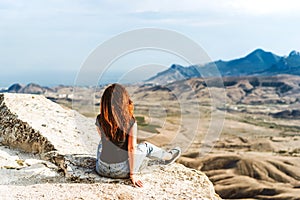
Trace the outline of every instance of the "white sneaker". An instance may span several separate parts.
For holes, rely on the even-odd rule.
[[[174,163],[176,159],[177,160],[180,156],[181,154],[181,150],[180,147],[176,147],[167,152],[170,153],[172,157],[170,158],[172,159],[166,160],[165,161],[165,165],[168,165]]]

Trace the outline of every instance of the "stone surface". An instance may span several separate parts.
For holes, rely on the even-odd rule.
[[[94,121],[91,119],[86,118],[75,111],[66,109],[40,95],[16,94],[6,93],[0,97],[1,105],[0,113],[3,118],[1,118],[1,135],[3,139],[2,143],[6,144],[13,145],[28,152],[39,153],[44,153],[55,150],[63,154],[74,153],[84,154],[85,153],[94,153],[99,139],[97,134],[93,125]]]
[[[25,185],[37,183],[57,182],[57,181],[66,179],[58,172],[58,167],[54,164],[50,162],[40,159],[38,155],[22,152],[18,150],[5,146],[0,146],[0,184],[5,186],[12,185]]]
[[[37,153],[42,159],[50,161],[54,163],[70,177],[72,172],[68,168],[67,163],[72,163],[72,161],[67,161],[67,155],[78,154],[91,156],[94,155],[99,141],[99,137],[93,125],[94,121],[83,116],[77,112],[69,109],[66,109],[40,95],[20,94],[12,94],[6,93],[0,96],[0,113],[1,117],[0,124],[0,129],[1,143],[30,153]]]
[[[1,140],[0,147],[0,174],[4,177],[0,182],[1,199],[94,199],[98,198],[107,199],[219,199],[212,184],[204,173],[197,170],[187,168],[180,164],[175,163],[167,166],[158,165],[152,162],[137,176],[144,182],[144,188],[134,188],[128,179],[112,179],[99,176],[95,171],[95,152],[99,138],[94,125],[94,120],[86,118],[74,111],[64,108],[42,96],[25,94],[0,94],[0,136]]]
[[[212,184],[202,172],[195,170],[189,169],[179,164],[174,164],[170,166],[155,166],[150,172],[138,176],[144,183],[144,188],[133,188],[128,180],[110,179],[102,178],[95,182],[90,184],[80,183],[50,183],[25,186],[18,186],[14,185],[4,186],[0,185],[0,193],[5,195],[1,198],[8,199],[89,199],[158,199],[208,199],[206,200],[220,199],[215,193]]]

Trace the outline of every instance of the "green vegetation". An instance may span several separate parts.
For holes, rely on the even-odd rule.
[[[298,132],[300,131],[300,127],[298,126],[292,125],[288,125],[278,124],[273,122],[265,121],[264,119],[260,118],[256,118],[249,116],[244,116],[246,117],[238,120],[241,122],[246,123],[258,126],[274,129],[285,131]]]
[[[158,133],[160,132],[156,129],[158,128],[162,128],[159,125],[149,124],[145,121],[145,117],[143,116],[137,116],[135,117],[138,125],[139,130],[140,130],[152,133]]]

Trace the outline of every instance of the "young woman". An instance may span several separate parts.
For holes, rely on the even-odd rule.
[[[142,187],[144,184],[133,175],[138,172],[141,165],[145,158],[146,157],[161,159],[167,164],[174,162],[180,155],[180,148],[175,148],[169,151],[168,152],[148,142],[144,142],[137,145],[136,143],[137,139],[137,124],[133,112],[133,103],[130,99],[127,91],[121,84],[112,84],[106,88],[101,98],[100,113],[96,119],[96,124],[97,130],[101,138],[101,140],[98,146],[96,168],[97,173],[103,176],[114,178],[130,178],[130,179],[134,186]]]

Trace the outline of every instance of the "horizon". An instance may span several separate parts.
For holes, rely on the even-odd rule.
[[[117,77],[110,77],[115,75],[113,74],[109,74],[107,75],[109,76],[104,78],[104,82],[99,83],[96,85],[76,85],[75,83],[75,79],[77,75],[78,72],[74,71],[73,70],[74,75],[75,73],[74,80],[70,79],[72,83],[71,84],[57,83],[49,82],[49,84],[41,84],[38,80],[37,82],[31,81],[25,82],[27,83],[15,81],[11,81],[11,83],[5,86],[0,85],[0,89],[7,89],[11,86],[15,84],[19,84],[23,86],[25,86],[31,84],[35,84],[39,85],[43,87],[54,87],[62,85],[63,86],[72,86],[87,87],[91,87],[95,86],[96,87],[100,85],[105,85],[116,82],[119,82],[123,84],[133,84],[142,82],[146,80],[146,79],[137,81],[130,82],[125,79],[126,80],[121,79],[117,80],[118,75],[121,76],[123,75],[122,72],[115,72],[117,75]],[[212,62],[221,61],[227,62],[230,61],[235,60],[246,57],[248,55],[258,50],[261,50],[267,53],[269,52],[275,55],[282,57],[287,57],[290,53],[294,51],[298,52],[300,51],[294,50],[290,51],[288,54],[284,55],[278,55],[271,51],[267,51],[261,48],[258,48],[241,57],[236,57],[232,59],[228,60],[225,60],[221,59],[212,61]],[[163,70],[159,71],[155,71],[155,73],[147,78],[147,79],[153,77],[153,76],[157,75],[157,73],[161,72],[169,68],[173,65],[176,64],[176,65],[180,65],[183,67],[188,67],[192,65],[188,64],[190,65],[182,65],[174,62],[165,67]],[[70,73],[70,71],[66,71],[63,73]],[[63,76],[65,74],[61,74],[61,72],[59,73]],[[159,65],[155,67],[161,67]],[[191,64],[194,65],[198,65],[196,64]]]
[[[218,1],[190,0],[183,2],[179,0],[164,0],[157,2],[146,0],[142,2],[135,0],[129,3],[118,0],[111,1],[103,0],[99,2],[91,1],[73,1],[69,0],[61,2],[46,0],[41,2],[33,0],[24,1],[18,0],[13,1],[5,0],[0,0],[1,18],[0,22],[1,30],[0,36],[2,43],[0,50],[2,56],[0,60],[1,72],[0,85],[7,85],[13,82],[36,82],[42,85],[61,84],[72,84],[86,59],[97,47],[116,35],[132,30],[149,27],[171,30],[184,35],[199,44],[213,61],[220,60],[228,60],[241,57],[258,48],[270,51],[277,55],[284,56],[294,50],[298,50],[300,28],[296,25],[300,18],[300,2],[295,0],[255,0],[251,1],[239,0]],[[184,66],[184,61],[178,62],[169,56],[155,54],[150,61],[156,65],[168,67],[175,62]],[[131,61],[127,59],[125,64],[127,68],[122,70],[129,71],[139,58],[132,57]],[[149,72],[145,73],[140,69],[140,77],[146,77]],[[149,64],[149,60],[143,64]]]

